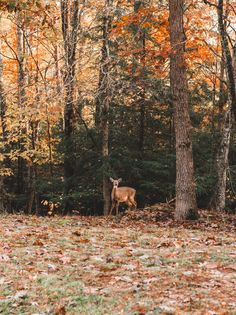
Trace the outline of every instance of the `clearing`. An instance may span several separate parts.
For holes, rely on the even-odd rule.
[[[130,212],[123,217],[115,218],[70,216],[66,217],[41,217],[18,215],[2,215],[0,219],[0,314],[33,314],[37,315],[50,314],[60,315],[67,314],[111,315],[126,314],[236,314],[236,300],[235,296],[236,280],[236,215],[218,214],[201,210],[201,218],[200,222],[174,223],[172,210],[163,204],[142,211]]]

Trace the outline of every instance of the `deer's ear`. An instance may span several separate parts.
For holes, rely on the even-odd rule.
[[[114,181],[110,176],[110,180],[113,184]]]
[[[122,178],[120,178],[119,177],[118,182],[121,182],[122,180]]]

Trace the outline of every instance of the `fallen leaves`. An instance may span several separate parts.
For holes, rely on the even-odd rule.
[[[66,309],[65,305],[64,305],[58,304],[60,305],[56,305],[54,309],[54,315],[66,315]]]
[[[10,259],[9,256],[5,254],[1,254],[0,257],[0,262],[7,261],[11,260]]]
[[[59,260],[63,265],[70,264],[72,260],[72,258],[68,256],[63,256],[59,258]]]
[[[145,305],[140,304],[136,304],[138,305],[135,305],[132,307],[132,311],[136,313],[134,314],[145,315],[147,313],[148,309]]]
[[[120,224],[112,218],[87,217],[43,218],[16,216],[2,217],[1,226],[3,233],[0,237],[0,313],[5,315],[18,313],[35,314],[83,314],[87,315],[98,314],[141,314],[172,313],[221,314],[223,304],[226,313],[230,314],[236,309],[234,295],[236,266],[235,265],[236,249],[234,220],[226,215],[224,224],[219,224],[220,217],[203,211],[201,222],[180,224],[173,221],[171,209],[162,205],[145,209],[142,217],[142,211],[131,212],[120,218]]]
[[[44,244],[40,239],[36,239],[33,243],[34,246],[44,246]]]

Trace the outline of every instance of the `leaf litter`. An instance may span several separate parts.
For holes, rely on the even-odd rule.
[[[212,314],[236,314],[235,288],[236,284],[236,216],[201,210],[201,219],[197,222],[175,222],[173,218],[173,210],[169,205],[162,204],[140,210],[116,217],[83,217],[79,216],[63,217],[41,217],[17,215],[2,216],[0,223],[0,314],[102,314]]]

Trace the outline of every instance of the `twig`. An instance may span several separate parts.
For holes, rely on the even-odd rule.
[[[210,5],[208,6],[212,6],[218,9],[218,5],[215,4],[207,0],[203,0],[204,3]]]

